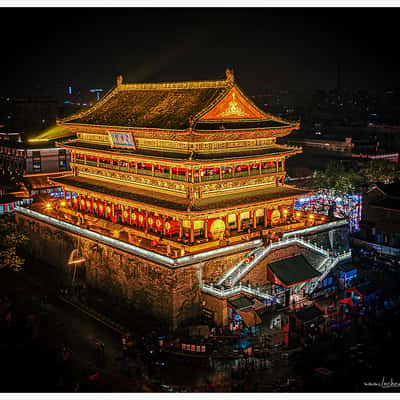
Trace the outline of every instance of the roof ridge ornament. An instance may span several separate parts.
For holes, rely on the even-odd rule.
[[[226,76],[226,80],[227,82],[234,83],[234,71],[233,69],[227,68],[225,72]]]
[[[121,86],[123,82],[123,77],[122,75],[118,75],[116,81],[117,87]]]

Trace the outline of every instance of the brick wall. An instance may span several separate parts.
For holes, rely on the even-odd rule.
[[[142,312],[161,321],[173,329],[199,318],[200,310],[199,265],[194,265],[173,269],[160,265],[134,255],[77,235],[58,229],[53,226],[17,213],[17,223],[26,230],[29,237],[28,250],[34,257],[43,261],[57,269],[58,280],[57,284],[64,287],[71,285],[74,268],[68,265],[68,260],[72,250],[78,248],[86,261],[78,267],[85,277],[87,285],[100,289],[105,293],[118,298]]]

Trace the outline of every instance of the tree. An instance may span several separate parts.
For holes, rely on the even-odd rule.
[[[13,219],[7,216],[0,219],[0,269],[5,268],[9,268],[15,271],[20,271],[24,264],[25,260],[18,255],[18,251],[21,245],[27,241],[28,237],[24,234],[16,230],[16,225]]]
[[[333,196],[345,196],[343,195],[358,193],[360,190],[361,186],[364,182],[364,178],[353,169],[351,168],[345,168],[342,164],[331,161],[325,171],[318,171],[315,176],[313,185],[316,190],[328,192]]]
[[[336,199],[339,197],[343,198],[345,206],[341,208],[341,215],[346,218],[350,217],[353,211],[351,204],[347,196],[353,194],[359,193],[365,181],[364,177],[357,173],[354,169],[345,167],[341,164],[337,162],[331,161],[325,171],[317,171],[313,180],[313,187],[324,200],[328,201],[331,210],[336,210]]]
[[[399,171],[396,163],[392,162],[382,159],[368,161],[367,165],[362,168],[360,172],[365,177],[369,185],[376,184],[377,182],[381,182],[386,184],[391,183],[399,176]]]

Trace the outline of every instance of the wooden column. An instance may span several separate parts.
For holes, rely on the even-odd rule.
[[[84,162],[85,166],[87,162],[87,156],[88,155],[84,154]]]
[[[100,163],[100,157],[97,157],[97,167],[101,166],[99,165]]]
[[[232,176],[234,179],[235,175],[235,172],[236,166],[233,166],[232,169]]]
[[[135,161],[135,173],[138,174],[138,163],[139,162]]]
[[[179,220],[179,239],[182,239],[183,233],[183,221],[181,220]]]
[[[194,241],[194,222],[192,221],[190,221],[190,243],[193,243]]]
[[[114,206],[115,207],[113,203],[111,203],[111,219],[114,224],[115,220],[115,210]]]
[[[154,164],[152,164],[152,165],[152,175],[154,178],[155,168]]]
[[[146,210],[145,212],[146,219],[145,224],[145,231],[147,234],[148,230],[148,213]]]
[[[256,210],[254,210],[252,211],[253,215],[253,228],[256,229],[257,227],[257,221],[256,214]]]
[[[172,180],[172,167],[169,167],[169,170],[170,180]]]
[[[224,238],[225,238],[230,235],[230,231],[228,225],[228,219],[227,215],[223,216],[222,218],[224,222],[225,226]]]
[[[259,174],[262,175],[262,164],[263,163],[259,162]]]
[[[222,180],[222,168],[221,167],[219,168],[220,180]]]
[[[249,177],[251,175],[250,164],[248,164],[247,166],[248,172]]]
[[[236,214],[237,228],[237,232],[240,232],[241,228],[241,224],[240,213],[238,214]]]
[[[276,172],[280,171],[279,170],[279,160],[276,160]]]
[[[267,220],[268,216],[267,218],[268,214],[268,209],[267,206],[264,210],[264,227],[267,227],[268,223],[268,218]]]
[[[208,221],[207,218],[204,222],[204,236],[206,240],[208,237]]]

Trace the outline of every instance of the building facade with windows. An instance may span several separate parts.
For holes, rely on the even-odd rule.
[[[76,135],[76,139],[57,144],[71,153],[71,174],[50,178],[53,183],[64,188],[65,198],[52,206],[34,205],[18,213],[21,223],[39,231],[50,238],[59,237],[70,243],[69,251],[77,250],[85,260],[85,278],[91,284],[123,297],[137,308],[144,309],[173,328],[198,317],[201,307],[205,305],[222,325],[226,323],[227,299],[246,293],[253,297],[265,293],[265,288],[255,288],[255,284],[275,286],[281,283],[285,290],[291,288],[287,298],[295,294],[294,286],[306,283],[321,275],[308,260],[302,260],[300,273],[291,274],[288,265],[275,265],[275,270],[264,265],[269,246],[289,232],[319,229],[326,231],[343,225],[324,216],[294,211],[295,200],[309,192],[285,184],[285,159],[301,152],[300,148],[276,144],[276,138],[290,133],[298,124],[285,121],[259,109],[237,84],[232,71],[227,70],[225,79],[214,81],[130,84],[118,77],[116,86],[91,108],[58,122]],[[68,259],[67,249],[53,240],[37,243],[37,255],[50,256],[54,250],[49,243]],[[307,244],[290,237],[281,245],[307,248]],[[314,264],[327,266],[328,253],[321,250],[321,258]],[[272,303],[274,293],[262,297]],[[255,278],[248,278],[251,270]]]

